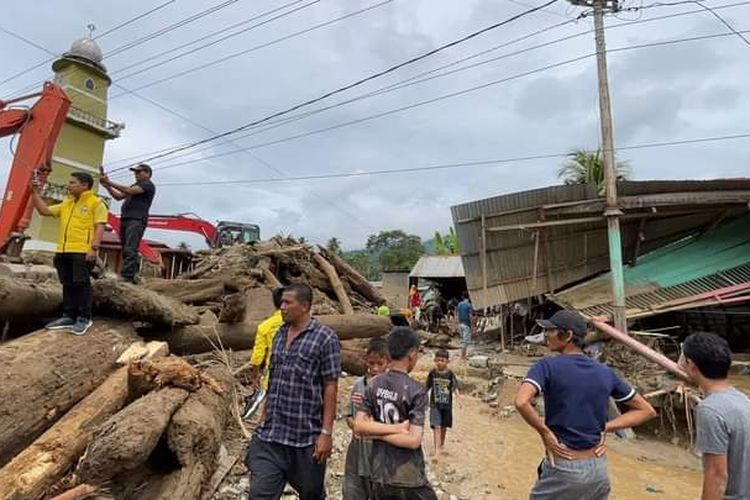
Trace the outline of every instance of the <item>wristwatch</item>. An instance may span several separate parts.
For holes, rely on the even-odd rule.
[[[325,429],[321,429],[321,430],[320,434],[328,436],[332,436],[332,431]]]

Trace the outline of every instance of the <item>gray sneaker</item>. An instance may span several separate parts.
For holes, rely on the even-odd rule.
[[[79,317],[73,326],[71,332],[75,335],[80,336],[84,335],[93,324],[93,321],[89,319]]]
[[[45,325],[45,330],[71,330],[76,323],[76,320],[64,315],[58,319],[51,322]]]

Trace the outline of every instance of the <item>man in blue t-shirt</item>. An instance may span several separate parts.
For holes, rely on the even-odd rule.
[[[559,355],[541,359],[529,371],[516,396],[515,406],[527,423],[539,433],[546,451],[546,456],[539,467],[539,477],[530,494],[530,499],[606,499],[610,491],[604,444],[606,433],[640,425],[657,415],[652,406],[608,367],[586,356],[582,350],[587,329],[585,319],[578,312],[563,310],[557,312],[548,320],[539,320],[538,323],[544,330],[548,348]],[[611,421],[607,421],[609,397],[627,406],[629,410]],[[533,405],[533,401],[540,393],[544,398],[545,416],[543,421]]]
[[[462,359],[466,359],[468,347],[470,345],[471,341],[473,322],[473,307],[469,299],[469,295],[467,291],[463,291],[462,300],[456,307],[458,325],[461,336],[462,354]]]

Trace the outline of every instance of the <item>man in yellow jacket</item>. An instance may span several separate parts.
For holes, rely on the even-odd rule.
[[[63,316],[45,326],[50,330],[67,330],[76,335],[84,335],[92,325],[92,302],[90,274],[95,262],[107,219],[108,209],[102,199],[92,192],[94,181],[90,174],[82,172],[73,172],[67,185],[69,196],[61,203],[48,206],[40,194],[37,183],[32,184],[31,201],[40,215],[58,218],[60,222],[59,234],[54,262],[63,290]]]
[[[255,339],[250,361],[251,366],[250,371],[250,377],[257,389],[254,400],[247,408],[245,414],[245,419],[255,412],[265,397],[268,386],[269,379],[272,348],[274,339],[278,331],[283,324],[283,320],[280,308],[282,296],[284,291],[284,287],[278,287],[272,293],[272,298],[276,311],[257,326]],[[261,380],[261,370],[265,370]]]

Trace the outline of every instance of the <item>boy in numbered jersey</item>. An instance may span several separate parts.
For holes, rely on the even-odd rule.
[[[424,456],[421,446],[424,430],[427,395],[426,388],[408,376],[418,361],[420,341],[415,332],[409,327],[395,327],[388,336],[388,346],[391,362],[389,371],[372,379],[367,388],[362,406],[357,413],[354,424],[354,432],[367,435],[374,439],[371,461],[372,495],[373,500],[438,500],[426,477]]]

